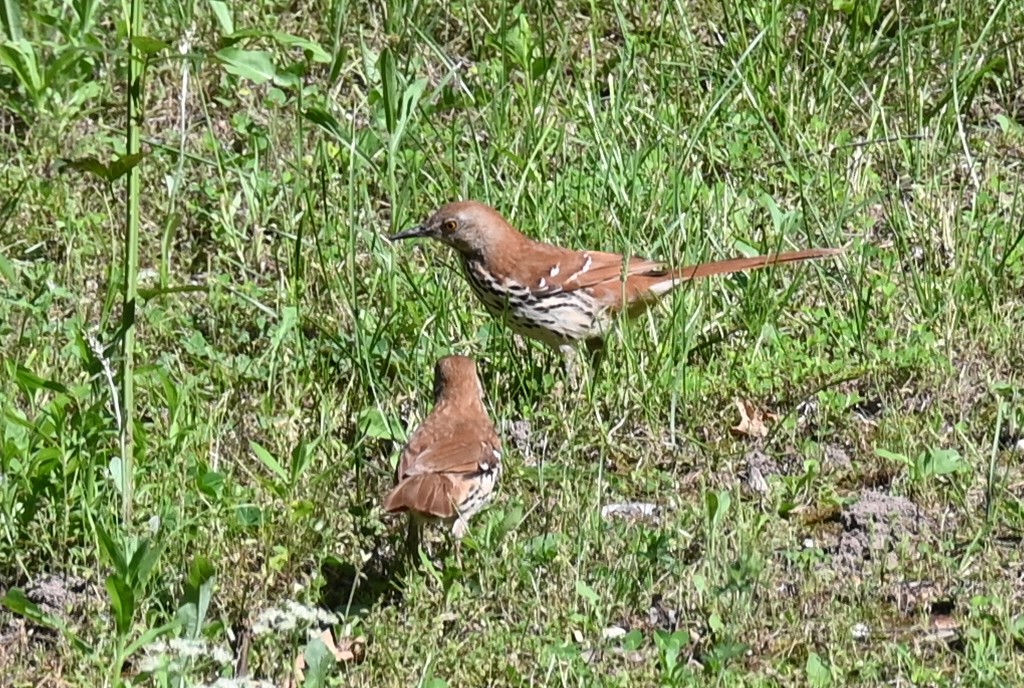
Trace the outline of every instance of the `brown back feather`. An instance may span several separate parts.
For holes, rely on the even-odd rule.
[[[487,417],[456,417],[452,414],[435,412],[431,414],[413,434],[403,451],[396,478],[400,481],[407,477],[431,473],[470,474],[478,472],[481,462],[493,463],[499,460],[492,453],[501,450],[501,443],[493,426]]]

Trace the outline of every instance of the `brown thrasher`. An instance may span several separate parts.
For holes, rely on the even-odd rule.
[[[436,362],[434,384],[435,406],[404,447],[396,474],[397,485],[384,497],[384,510],[389,513],[409,512],[410,518],[407,543],[408,554],[415,555],[423,522],[441,521],[452,525],[452,533],[457,543],[467,532],[469,519],[490,503],[501,474],[501,441],[484,407],[483,392],[473,359],[462,356],[447,356]]]
[[[676,286],[693,279],[836,255],[843,249],[817,248],[745,258],[736,258],[673,269],[661,262],[603,252],[578,251],[532,240],[510,225],[495,209],[473,200],[445,204],[422,224],[389,237],[393,241],[417,237],[434,238],[458,250],[468,283],[490,313],[505,320],[513,331],[570,354],[581,340],[596,354],[618,313],[625,311],[629,317],[636,316]]]

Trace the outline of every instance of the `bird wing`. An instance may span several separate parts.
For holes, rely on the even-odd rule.
[[[413,435],[404,449],[397,476],[400,481],[416,475],[435,474],[473,474],[489,470],[501,461],[501,445],[493,426],[488,422],[483,424],[477,419],[469,421],[455,418],[430,416]]]
[[[627,279],[634,275],[662,276],[667,273],[663,263],[636,257],[630,258],[626,265],[622,254],[593,251],[577,251],[535,241],[532,247],[528,269],[521,262],[515,266],[518,273],[528,275],[526,286],[536,293],[572,292],[581,289],[589,289],[601,285],[614,284],[620,287],[624,272]]]
[[[563,285],[566,290],[590,288],[611,283],[621,286],[622,281],[638,275],[660,276],[667,273],[663,263],[636,257],[629,258],[627,262],[622,255],[611,253],[585,252],[580,255],[578,271],[569,275]]]
[[[389,513],[412,511],[440,518],[450,518],[456,515],[455,500],[455,493],[456,486],[451,476],[443,474],[424,474],[413,476],[402,481],[389,492],[384,501],[384,510]]]
[[[384,510],[390,513],[412,511],[440,518],[451,518],[458,514],[456,504],[462,503],[467,487],[466,478],[474,474],[490,470],[501,463],[501,443],[493,425],[430,416],[413,435],[406,447],[399,468],[398,483],[384,499]]]

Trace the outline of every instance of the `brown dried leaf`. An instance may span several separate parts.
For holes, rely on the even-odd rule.
[[[338,644],[335,643],[332,630],[328,628],[321,631],[318,637],[335,658],[338,663],[361,663],[365,660],[366,640],[364,636],[342,638]],[[292,675],[282,684],[282,688],[298,688],[304,680],[305,659],[301,653],[294,659]]]
[[[364,662],[366,655],[366,640],[365,636],[358,636],[354,638],[343,638],[335,654],[336,659],[342,663],[354,663],[358,664]]]
[[[730,428],[734,433],[751,437],[760,438],[767,436],[769,430],[764,420],[777,420],[777,416],[770,413],[763,413],[749,402],[737,398],[734,402],[740,414],[740,420],[739,424]]]

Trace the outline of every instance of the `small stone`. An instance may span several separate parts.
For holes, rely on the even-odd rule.
[[[658,509],[657,504],[636,502],[608,504],[602,508],[601,514],[603,518],[607,519],[614,516],[638,518],[648,517],[648,518],[656,516]]]
[[[623,628],[618,626],[612,626],[605,628],[602,632],[603,639],[615,639],[626,635],[627,631]]]

